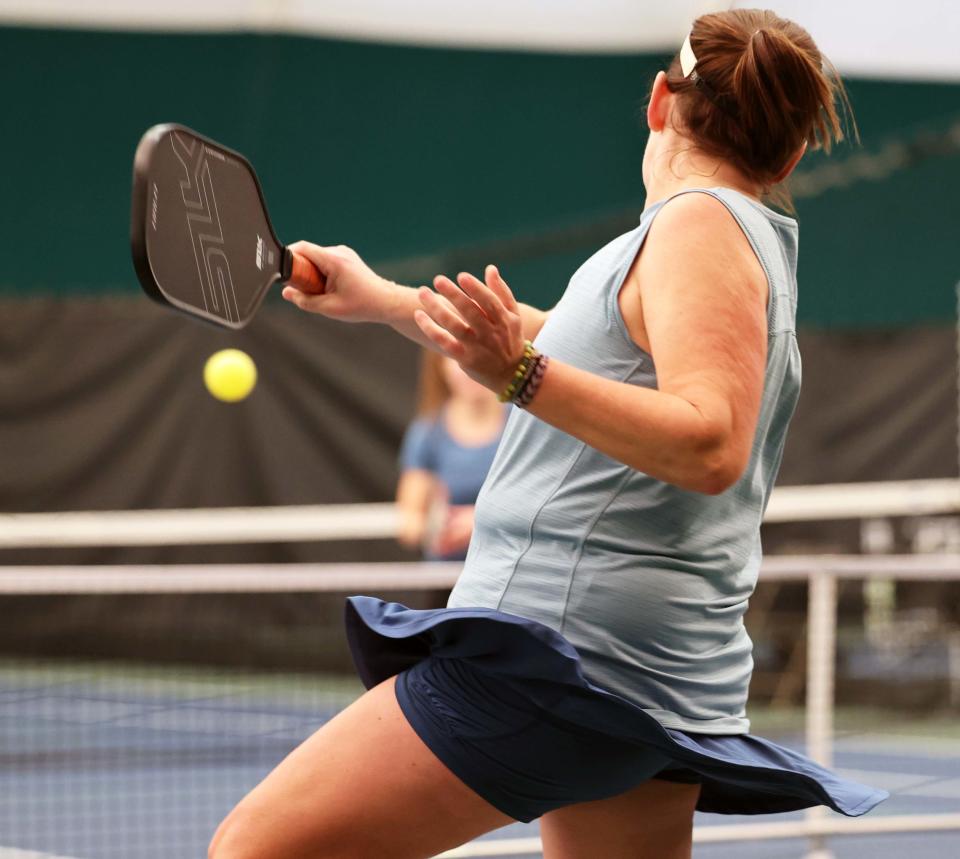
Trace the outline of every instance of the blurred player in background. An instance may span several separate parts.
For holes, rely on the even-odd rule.
[[[486,388],[469,377],[454,360],[425,349],[421,365],[417,415],[405,434],[400,456],[400,477],[397,490],[397,502],[400,519],[399,541],[407,548],[422,550],[425,558],[433,560],[464,560],[473,529],[475,502],[494,457],[507,416],[506,407]]]

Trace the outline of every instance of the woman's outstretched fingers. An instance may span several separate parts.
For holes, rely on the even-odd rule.
[[[470,325],[475,327],[489,322],[488,316],[484,313],[483,309],[460,288],[448,278],[444,276],[437,276],[434,280],[434,284],[437,291],[452,303],[460,314]]]
[[[428,287],[422,287],[419,291],[419,297],[422,310],[437,324],[459,340],[472,337],[473,331],[451,302],[443,296],[433,292]]]
[[[486,284],[497,296],[505,308],[512,312],[517,312],[518,306],[514,296],[506,283],[503,279],[497,267],[491,264],[486,266],[485,273],[485,278]]]
[[[481,281],[469,273],[461,272],[457,279],[461,288],[469,298],[476,302],[490,320],[496,322],[503,319],[506,309],[496,294]]]
[[[446,330],[440,326],[422,309],[414,311],[414,321],[426,337],[448,356],[458,360],[462,357],[464,350],[462,344]]]

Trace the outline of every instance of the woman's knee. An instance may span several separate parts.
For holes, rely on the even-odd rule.
[[[262,853],[263,841],[262,835],[251,825],[245,812],[239,808],[235,808],[220,824],[215,832],[208,848],[208,859],[251,859],[255,856],[266,859],[267,854]]]
[[[221,822],[214,834],[208,847],[207,854],[208,859],[227,859],[227,857],[236,855],[226,842],[226,838],[228,830],[231,825],[228,818]]]
[[[312,859],[348,859],[355,855],[344,842],[331,832],[327,833],[316,827],[311,828],[310,839],[295,837],[290,827],[275,815],[249,808],[242,803],[221,822],[214,834],[208,848],[208,859],[298,859],[302,857]]]
[[[435,755],[413,729],[398,706],[392,679],[369,691],[290,754],[225,818],[210,844],[209,859],[369,859],[381,856],[411,859],[431,856],[512,821],[460,781]]]
[[[223,839],[226,831],[227,821],[223,820],[217,828],[208,846],[207,853],[208,859],[221,859],[226,855],[222,847]]]
[[[366,837],[362,829],[346,827],[312,827],[309,838],[304,838],[292,833],[282,822],[276,823],[235,810],[220,824],[208,847],[208,859],[369,859],[380,856],[399,855],[391,853],[391,846]]]

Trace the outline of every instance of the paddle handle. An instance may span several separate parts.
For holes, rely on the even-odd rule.
[[[285,249],[282,277],[283,281],[296,287],[304,292],[318,294],[325,292],[325,279],[316,266],[303,255]]]

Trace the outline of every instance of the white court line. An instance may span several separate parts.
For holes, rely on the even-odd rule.
[[[913,832],[924,834],[935,832],[960,830],[960,814],[895,815],[891,816],[877,815],[855,820],[844,818],[840,814],[820,819],[800,818],[751,823],[728,823],[695,827],[693,831],[694,844],[798,839],[814,836],[856,836]],[[543,856],[539,836],[493,840],[478,840],[441,854],[437,859],[451,859],[464,857],[523,856]]]
[[[851,737],[837,736],[834,742],[834,750],[841,753],[851,752],[900,757],[930,757],[932,753],[938,756],[960,757],[960,740],[943,737],[908,736],[887,734],[858,734]]]
[[[23,850],[18,848],[6,847],[0,846],[0,859],[74,859],[74,857],[69,857],[58,854],[43,853],[35,851]]]
[[[918,796],[926,798],[939,798],[956,800],[960,800],[960,779],[954,778],[937,781],[910,788],[902,792],[909,796]]]
[[[913,788],[933,782],[942,777],[937,775],[893,772],[858,769],[839,768],[835,770],[842,776],[861,783],[887,790],[892,794],[911,793]]]
[[[838,768],[837,772],[845,778],[887,790],[894,796],[915,796],[927,798],[953,800],[960,799],[960,779],[939,775],[891,772],[859,769]]]

